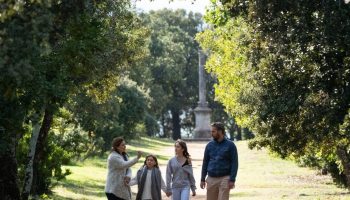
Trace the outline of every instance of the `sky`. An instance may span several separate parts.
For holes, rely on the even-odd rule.
[[[173,1],[167,0],[132,0],[132,1],[136,6],[137,9],[140,9],[146,12],[150,11],[151,10],[157,10],[165,8],[172,9],[179,9],[181,8],[187,10],[187,11],[198,12],[204,15],[205,11],[205,7],[210,4],[210,0],[171,0]]]

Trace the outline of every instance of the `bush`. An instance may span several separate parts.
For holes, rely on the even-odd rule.
[[[39,194],[43,194],[49,192],[50,187],[52,179],[60,180],[72,173],[68,170],[62,171],[62,164],[68,164],[73,156],[73,154],[68,151],[64,148],[57,142],[56,137],[53,132],[50,132],[48,137],[47,142],[44,147],[44,155],[41,157],[44,158],[35,169],[33,173],[36,173],[37,181],[35,185]],[[19,177],[21,181],[24,180],[24,176],[27,162],[27,157],[29,150],[29,143],[31,135],[30,131],[32,130],[28,129],[19,143],[17,150],[17,158],[19,170]]]
[[[342,186],[346,186],[346,177],[344,173],[339,169],[339,165],[337,164],[335,159],[326,160],[320,157],[315,154],[308,154],[298,158],[297,163],[301,166],[306,167],[310,167],[322,170],[322,174],[328,174],[328,173],[332,176],[333,180],[337,185]]]

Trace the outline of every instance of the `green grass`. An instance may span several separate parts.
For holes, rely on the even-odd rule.
[[[78,162],[71,166],[64,166],[64,168],[67,168],[73,173],[64,180],[59,181],[55,183],[53,190],[53,194],[49,196],[51,199],[58,200],[97,200],[101,199],[105,200],[106,198],[104,191],[105,182],[106,176],[106,162],[108,154],[107,154],[101,158],[92,158],[88,159],[83,162]],[[153,154],[157,155],[158,162],[161,164],[165,164],[170,157],[166,152],[162,151],[164,147],[169,147],[173,145],[173,141],[169,140],[161,139],[156,139],[144,137],[139,139],[131,141],[127,144],[127,150],[130,157],[134,157],[136,155],[136,151],[143,151],[144,156],[149,154]],[[139,162],[131,168],[134,173],[139,169],[143,162],[142,158],[142,162]]]
[[[284,160],[271,156],[264,150],[248,150],[246,142],[238,142],[237,146],[239,153],[239,162],[240,164],[237,179],[237,185],[235,190],[231,194],[232,198],[244,200],[247,199],[251,200],[266,199],[270,200],[289,199],[309,199],[307,200],[324,199],[341,200],[350,199],[350,195],[347,190],[335,186],[332,181],[331,177],[319,175],[317,171],[306,168],[298,167],[293,161]]]
[[[50,198],[59,200],[64,199],[79,199],[83,200],[84,199],[105,199],[104,186],[106,174],[106,171],[104,167],[96,167],[88,165],[86,166],[65,166],[72,171],[72,174],[68,176],[66,180],[60,181],[57,184],[54,188],[52,197]]]
[[[236,142],[239,155],[239,169],[236,183],[236,187],[231,193],[231,199],[248,200],[278,200],[282,199],[323,200],[350,200],[350,195],[346,189],[336,187],[329,176],[319,176],[317,171],[306,168],[299,167],[291,161],[284,160],[271,156],[264,150],[248,150],[246,142]],[[73,166],[64,166],[73,172],[65,180],[57,182],[53,189],[53,193],[49,198],[60,200],[93,200],[106,199],[104,192],[104,187],[106,175],[106,155],[102,158],[94,158],[81,162],[77,163]],[[137,150],[143,151],[144,155],[151,154],[156,154],[163,170],[168,159],[174,155],[173,146],[173,141],[147,138],[132,141],[126,146],[130,157],[134,157]],[[201,162],[205,144],[188,143],[189,149],[193,159],[193,164],[195,172],[195,177],[197,181],[197,198],[191,198],[197,200],[205,198],[205,190],[199,189],[199,181]],[[138,164],[132,167],[133,175],[142,164],[143,158]],[[135,186],[131,191],[136,192]]]

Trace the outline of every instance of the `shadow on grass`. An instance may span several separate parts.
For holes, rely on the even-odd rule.
[[[170,140],[163,140],[148,138],[142,137],[139,139],[135,139],[130,141],[129,144],[140,148],[153,149],[155,150],[165,146],[170,146],[174,145],[174,142]]]
[[[84,182],[72,180],[69,180],[69,182],[62,182],[61,185],[68,188],[73,191],[76,191],[76,189],[80,189],[93,188],[97,189],[102,190],[104,189],[104,185],[99,183],[100,182],[96,181],[89,179],[91,180],[84,181]]]
[[[236,198],[240,197],[251,198],[261,196],[261,195],[259,192],[255,191],[252,191],[248,192],[236,192],[232,194],[230,194],[230,198]],[[331,197],[337,197],[337,199],[341,197],[342,196],[346,196],[350,195],[350,192],[336,192],[332,193],[327,193],[322,195],[328,196],[327,199],[334,199]],[[313,194],[301,193],[296,196],[299,196],[300,198],[305,197],[310,197],[313,199],[319,199],[319,195],[317,194]],[[286,198],[290,197],[291,194],[287,195],[282,195],[281,193],[281,198]],[[297,198],[293,195],[292,194],[293,198]]]
[[[340,198],[342,196],[349,196],[350,194],[350,192],[335,192],[333,193],[326,193],[322,195],[327,196],[328,196],[327,199],[330,198],[335,197]],[[309,194],[305,193],[301,193],[297,196],[302,197],[318,197],[318,195],[316,194]]]
[[[80,163],[81,166],[92,166],[102,168],[106,168],[107,166],[107,156],[103,157],[96,157],[90,158],[86,160],[85,161]]]
[[[85,196],[96,197],[100,197],[105,195],[104,188],[105,186],[99,182],[94,180],[89,179],[83,182],[79,181],[71,180],[66,180],[58,182],[55,186],[60,186],[64,188],[68,191],[79,195]],[[62,196],[61,197],[59,193],[56,192],[52,194],[52,198],[60,200],[61,199],[73,199],[71,198],[67,198]]]
[[[64,197],[59,195],[60,194],[54,194],[50,196],[52,197],[51,198],[54,200],[74,200],[76,199]]]
[[[106,163],[108,155],[106,154],[102,155],[104,156],[95,156],[89,157],[86,159],[82,161],[80,160],[75,160],[75,159],[71,161],[70,162],[69,164],[65,165],[68,169],[71,165],[71,167],[75,167],[92,166],[104,168],[106,167]]]
[[[331,196],[350,196],[350,192],[338,192],[334,193],[327,193],[324,195]]]

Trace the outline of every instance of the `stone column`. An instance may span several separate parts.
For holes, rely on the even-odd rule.
[[[206,56],[202,50],[201,49],[198,51],[199,57],[199,65],[198,69],[199,79],[199,99],[198,106],[194,109],[195,117],[194,139],[207,139],[211,138],[211,128],[210,124],[211,118],[211,110],[208,106],[208,102],[206,100],[206,83],[204,66],[206,58]]]

